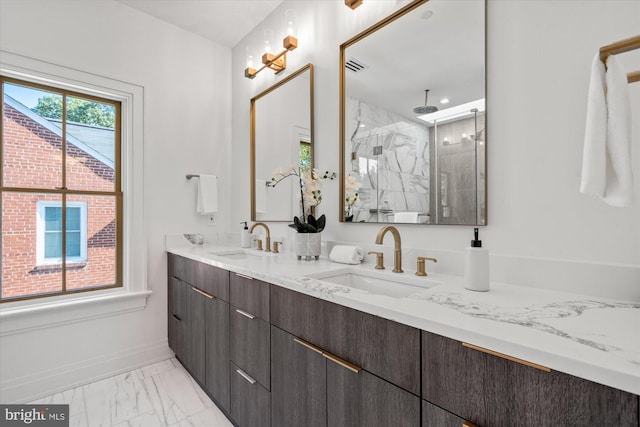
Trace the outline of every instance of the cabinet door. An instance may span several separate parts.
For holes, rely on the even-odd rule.
[[[229,271],[206,264],[202,263],[195,263],[194,268],[194,285],[204,291],[224,301],[229,302]]]
[[[228,412],[230,407],[229,385],[229,304],[218,298],[214,298],[207,301],[206,306],[205,324],[206,326],[206,388],[210,395]]]
[[[270,389],[270,326],[267,322],[252,314],[231,306],[230,321],[230,356],[232,361],[239,367],[262,384],[265,388]]]
[[[470,427],[474,424],[464,424],[465,421],[461,418],[422,399],[422,427],[461,427],[468,426]]]
[[[205,314],[207,298],[198,292],[192,286],[186,285],[187,307],[187,313],[185,351],[186,355],[183,362],[192,375],[201,385],[205,384],[206,367],[205,352]]]
[[[238,367],[230,362],[231,370],[230,374],[231,392],[231,408],[230,413],[237,426],[244,427],[268,427],[271,425],[270,414],[270,393],[253,378]]]
[[[298,342],[294,341],[295,337],[276,327],[271,325],[271,408],[272,426],[285,427],[327,427],[326,384],[326,360],[323,355],[306,347]]]
[[[572,426],[592,425],[596,426],[638,426],[638,396],[555,371],[548,372],[475,349],[466,347],[460,342],[423,331],[423,398],[481,426],[555,425]]]
[[[377,426],[384,427],[392,426],[397,427],[420,427],[420,398],[386,381],[363,370],[357,373],[351,371],[331,361],[327,361],[327,408],[328,426],[335,427],[373,427]]]
[[[168,299],[169,303],[168,312],[168,336],[169,346],[175,353],[177,358],[184,359],[186,325],[186,291],[187,285],[175,278],[170,276],[168,284]]]
[[[256,316],[268,322],[270,321],[270,285],[265,282],[235,273],[231,273],[230,278],[230,301],[232,305]]]
[[[340,357],[417,395],[420,395],[420,333],[418,329],[299,293],[273,285],[271,291],[271,311],[273,324]]]

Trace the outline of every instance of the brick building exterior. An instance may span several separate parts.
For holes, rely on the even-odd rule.
[[[3,299],[13,297],[58,291],[62,290],[61,263],[42,262],[38,255],[38,223],[42,224],[41,211],[37,210],[40,201],[61,201],[61,196],[34,192],[25,193],[5,192],[2,198],[2,266],[0,294]],[[3,167],[5,187],[18,187],[52,189],[62,186],[62,138],[61,125],[38,116],[20,103],[5,95],[3,121]],[[68,207],[77,201],[86,206],[86,256],[81,261],[67,262],[66,275],[66,290],[115,284],[116,248],[116,201],[114,196],[82,195],[68,195],[67,200]],[[74,190],[90,190],[115,191],[113,155],[106,154],[73,136],[72,126],[90,128],[84,125],[68,124],[67,129],[67,147],[66,160],[67,188]],[[114,132],[108,129],[97,128],[93,129],[80,129],[85,133]]]

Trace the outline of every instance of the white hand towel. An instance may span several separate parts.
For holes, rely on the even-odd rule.
[[[394,222],[397,223],[418,223],[418,212],[396,212],[398,213],[394,213]]]
[[[628,206],[633,200],[634,191],[630,152],[631,130],[631,118],[627,79],[626,74],[613,55],[607,58],[607,72],[597,53],[592,63],[592,71],[588,98],[587,121],[584,146],[582,178],[580,192],[598,197],[611,206]]]
[[[200,174],[198,182],[197,213],[204,215],[207,215],[218,211],[218,199],[217,176]]]
[[[339,263],[348,264],[360,264],[364,256],[364,250],[360,247],[356,246],[342,245],[335,245],[332,249],[329,257],[331,261]]]
[[[267,191],[266,180],[262,179],[256,179],[256,184],[255,182],[256,187],[255,196],[256,198],[255,203],[255,207],[256,213],[266,213],[267,199]]]

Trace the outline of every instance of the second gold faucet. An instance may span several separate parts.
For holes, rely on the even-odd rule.
[[[266,234],[265,241],[265,246],[264,251],[267,252],[271,252],[270,231],[267,225],[263,223],[259,222],[253,224],[249,230],[249,233],[253,233],[254,229],[259,226],[262,226],[265,230]],[[258,246],[258,250],[262,250],[260,246]]]

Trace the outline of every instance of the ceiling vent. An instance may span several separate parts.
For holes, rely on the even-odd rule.
[[[363,71],[369,67],[370,66],[366,65],[357,59],[353,57],[351,57],[346,61],[345,65],[346,69],[354,73],[362,72]]]

